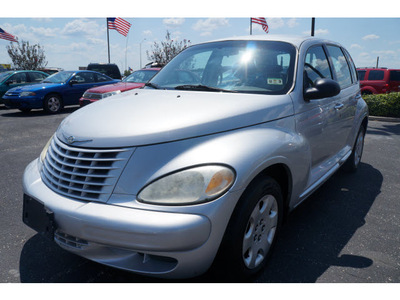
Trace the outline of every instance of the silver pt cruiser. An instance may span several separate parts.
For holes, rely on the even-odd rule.
[[[356,68],[348,52],[339,43],[315,38],[292,38],[267,35],[228,39],[195,45],[184,50],[167,65],[142,89],[120,94],[79,109],[63,121],[38,158],[28,165],[23,176],[24,200],[23,222],[37,231],[50,237],[64,249],[102,264],[146,275],[173,278],[194,277],[206,272],[215,261],[228,273],[237,276],[251,276],[264,267],[279,233],[283,218],[304,200],[342,166],[349,171],[355,171],[360,163],[368,119],[367,106],[361,97]]]

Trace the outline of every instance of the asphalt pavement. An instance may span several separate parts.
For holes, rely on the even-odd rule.
[[[400,145],[400,122],[369,121],[362,162],[356,174],[349,174],[339,171],[290,215],[284,226],[274,252],[266,269],[249,282],[267,283],[400,283]],[[42,148],[64,118],[79,107],[67,108],[59,115],[48,115],[40,110],[34,110],[29,113],[23,113],[16,110],[7,110],[0,104],[0,283],[117,283],[172,282],[167,280],[149,278],[104,266],[66,252],[54,243],[37,234],[22,223],[22,176],[25,166],[40,154]],[[219,277],[212,271],[200,277],[176,282],[200,282],[204,283],[225,282],[224,278]]]

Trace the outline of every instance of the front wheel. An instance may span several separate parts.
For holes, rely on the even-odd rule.
[[[52,94],[45,97],[43,106],[44,110],[48,113],[54,114],[59,113],[62,109],[62,100],[60,96],[53,94]]]
[[[228,275],[237,278],[245,278],[254,275],[264,268],[270,256],[282,223],[283,213],[283,198],[280,186],[275,180],[269,177],[260,177],[253,182],[246,190],[239,201],[227,229],[218,257],[220,265]]]

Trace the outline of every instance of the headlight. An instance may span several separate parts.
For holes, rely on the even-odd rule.
[[[20,97],[33,96],[37,95],[36,94],[35,92],[21,92],[20,95]]]
[[[138,200],[147,203],[163,205],[181,205],[196,204],[209,201],[217,198],[226,192],[232,185],[235,179],[235,174],[233,170],[225,166],[217,165],[209,165],[205,166],[201,166],[179,171],[161,178],[146,186],[138,195]]]
[[[109,97],[113,95],[115,95],[121,93],[121,91],[119,90],[115,91],[102,94],[102,99]]]
[[[55,134],[53,134],[44,147],[40,155],[40,168],[41,168],[46,156],[48,149],[49,148],[54,135]]]

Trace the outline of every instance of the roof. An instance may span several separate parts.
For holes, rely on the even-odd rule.
[[[327,42],[338,44],[338,43],[328,40],[310,36],[305,36],[283,35],[277,35],[266,34],[262,35],[253,35],[233,37],[221,39],[210,41],[211,42],[223,41],[236,40],[243,40],[270,41],[277,41],[286,42],[291,44],[299,48],[303,42],[308,41],[317,41],[326,43]]]

